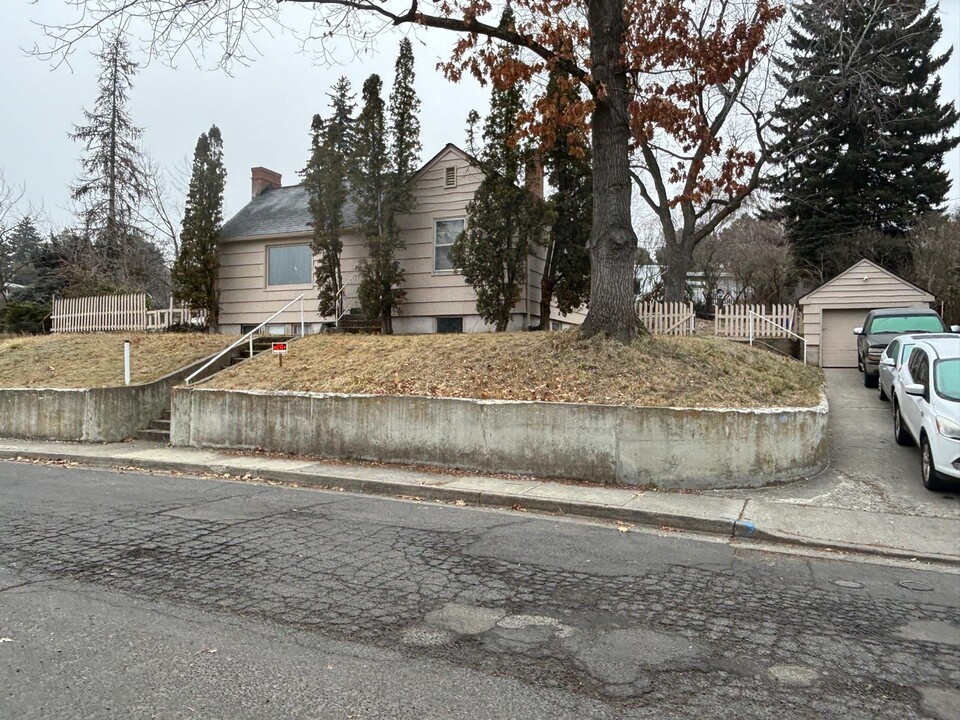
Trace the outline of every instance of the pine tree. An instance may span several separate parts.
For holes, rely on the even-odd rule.
[[[484,123],[483,138],[484,144],[479,160],[485,176],[467,208],[468,226],[452,246],[450,256],[454,265],[477,293],[477,313],[500,332],[507,329],[512,309],[521,299],[521,288],[526,282],[526,266],[531,244],[541,242],[547,219],[545,204],[523,186],[524,171],[531,158],[528,149],[515,140],[523,105],[521,86],[518,81],[500,78],[493,85],[490,111]],[[517,49],[506,47],[500,50],[506,61],[516,55]],[[500,23],[506,26],[512,23],[512,12],[507,8]]]
[[[37,274],[33,264],[33,260],[42,243],[42,238],[31,216],[25,215],[7,232],[0,226],[0,297],[6,300],[19,293],[11,292],[11,285],[26,287],[37,282]]]
[[[797,6],[789,42],[793,58],[780,64],[780,80],[788,90],[788,103],[777,113],[782,138],[778,145],[782,171],[774,184],[782,203],[781,212],[802,271],[827,279],[858,258],[849,256],[864,244],[855,239],[865,232],[879,234],[886,242],[871,244],[902,273],[909,257],[906,233],[920,215],[942,206],[951,186],[943,165],[943,155],[958,144],[958,138],[948,136],[959,117],[952,103],[940,103],[941,82],[935,77],[949,59],[950,52],[934,57],[931,50],[943,31],[935,6],[926,9],[923,0],[881,0],[869,4],[853,0],[805,0]]]
[[[216,328],[219,317],[219,307],[216,283],[219,265],[217,250],[222,222],[223,194],[226,174],[223,163],[222,136],[217,126],[213,125],[208,132],[200,135],[195,148],[191,177],[182,226],[179,254],[173,267],[172,276],[175,298],[198,310],[206,310],[209,326]]]
[[[590,262],[587,244],[592,224],[592,160],[589,143],[581,128],[559,124],[554,142],[545,155],[550,184],[556,190],[549,199],[552,221],[541,285],[540,329],[548,329],[552,299],[556,301],[560,313],[564,315],[588,302],[590,289]],[[566,105],[580,101],[579,86],[558,70],[551,75],[548,92],[558,107],[558,115]]]
[[[396,255],[406,247],[399,223],[399,217],[412,211],[416,205],[412,185],[412,179],[419,165],[420,141],[420,125],[418,116],[420,101],[415,90],[414,57],[410,40],[405,38],[401,42],[395,69],[395,78],[389,101],[390,133],[389,164],[390,179],[386,197],[386,235],[372,254],[371,261],[375,266],[380,285],[378,300],[383,333],[392,333],[392,319],[406,295],[401,286],[405,276]]]
[[[91,239],[94,251],[117,287],[131,287],[135,278],[144,269],[132,267],[131,248],[138,233],[135,222],[139,205],[146,191],[146,183],[143,172],[144,163],[139,144],[143,130],[133,124],[128,108],[129,94],[138,65],[129,58],[128,45],[122,33],[117,31],[97,57],[100,63],[99,92],[93,111],[84,110],[85,126],[75,126],[70,138],[83,143],[85,154],[81,161],[83,175],[71,189],[71,198],[80,204],[84,233]]]
[[[303,181],[309,195],[309,205],[313,230],[312,245],[313,252],[318,258],[315,270],[315,279],[318,292],[318,311],[321,316],[336,317],[342,312],[341,290],[343,286],[341,265],[343,209],[347,198],[348,159],[351,142],[353,103],[349,80],[342,76],[334,87],[331,96],[331,118],[325,122],[319,114],[314,116],[312,126],[312,147],[311,158],[302,173]]]
[[[382,80],[375,73],[365,81],[362,90],[362,107],[356,122],[351,157],[351,190],[357,205],[356,214],[359,229],[367,244],[368,255],[359,265],[360,282],[358,292],[363,312],[371,319],[380,318],[382,332],[391,332],[391,297],[384,297],[384,287],[390,280],[383,262],[383,248],[388,242],[387,196],[391,177],[387,143],[385,107],[381,94]]]

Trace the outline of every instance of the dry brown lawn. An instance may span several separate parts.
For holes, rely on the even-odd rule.
[[[216,375],[205,387],[313,392],[403,395],[681,407],[816,406],[823,380],[820,370],[767,351],[716,338],[679,338],[660,336],[640,340],[629,346],[602,339],[582,340],[577,330],[554,333],[528,333],[398,336],[315,335],[290,344],[282,369],[269,353]]]
[[[234,340],[234,336],[178,333],[160,334],[97,333],[93,334],[59,334],[0,339],[0,387],[19,387],[76,388],[118,386],[124,385],[123,340],[131,340],[131,382],[138,383],[152,381],[226,347]]]

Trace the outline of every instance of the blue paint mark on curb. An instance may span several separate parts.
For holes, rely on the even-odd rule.
[[[736,523],[737,528],[742,532],[736,534],[748,537],[752,537],[756,531],[756,527],[752,521],[746,520],[738,520]]]

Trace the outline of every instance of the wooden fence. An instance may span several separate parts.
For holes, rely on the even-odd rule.
[[[692,303],[686,303],[637,302],[636,307],[637,315],[651,334],[679,335],[692,335],[695,331],[695,311]]]
[[[785,338],[794,337],[787,330],[797,334],[795,306],[784,304],[771,306],[738,304],[719,307],[715,306],[715,334],[735,340],[749,340],[753,338]]]
[[[145,293],[96,296],[53,300],[52,319],[52,332],[71,333],[121,331],[161,331],[174,324],[205,322],[207,313],[192,310],[185,306],[176,307],[171,303],[168,309],[147,310],[147,297]]]

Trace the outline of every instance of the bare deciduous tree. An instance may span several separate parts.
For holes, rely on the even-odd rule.
[[[935,294],[943,304],[943,316],[947,324],[960,324],[960,208],[955,208],[953,212],[946,215],[932,214],[924,217],[911,231],[910,244],[913,267],[913,279],[922,287]]]
[[[700,244],[741,208],[762,181],[771,157],[773,111],[783,93],[774,80],[769,50],[778,40],[783,28],[778,23],[769,29],[766,41],[750,60],[727,70],[692,65],[681,67],[658,81],[661,87],[672,81],[684,88],[683,100],[694,121],[688,125],[677,125],[668,114],[634,125],[634,148],[631,175],[641,198],[655,214],[664,238],[659,256],[663,265],[664,296],[667,301],[683,301],[688,277],[694,265],[694,254]],[[698,4],[692,41],[706,45],[717,42],[725,27],[741,25],[753,28],[763,20],[764,6],[748,1],[723,0]]]

